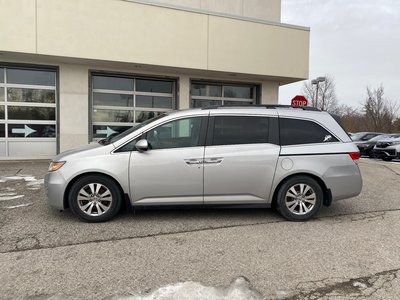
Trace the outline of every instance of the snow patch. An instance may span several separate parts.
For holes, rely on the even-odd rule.
[[[114,296],[105,298],[103,299],[116,300],[262,300],[263,298],[260,293],[253,289],[249,281],[244,277],[238,277],[228,286],[212,287],[214,286],[206,286],[200,283],[191,281],[183,282],[164,286],[152,292],[144,294],[135,294],[128,296]],[[47,300],[79,300],[82,298],[75,298],[58,294],[59,295],[47,296],[43,296],[34,299]],[[27,300],[31,298],[24,298]]]
[[[148,294],[142,295],[122,296],[124,297],[115,296],[110,299],[115,300],[190,300],[194,299],[199,300],[259,300],[263,299],[262,295],[256,291],[252,289],[250,282],[245,277],[238,277],[227,287],[215,287],[202,285],[201,283],[189,281],[187,282],[181,282],[174,284],[164,286]]]
[[[15,193],[10,195],[4,194],[0,194],[0,201],[8,201],[18,199],[24,197],[24,195],[16,195]],[[7,196],[5,197],[3,197],[3,195]]]
[[[14,176],[0,177],[0,183],[4,183],[10,181],[15,181],[22,180],[26,182],[26,186],[31,190],[36,190],[40,189],[40,186],[44,184],[44,179],[37,179],[33,176],[29,175],[22,175],[20,176]],[[8,190],[15,190],[13,189],[9,189],[5,188]]]
[[[354,287],[358,287],[362,289],[366,289],[367,287],[368,286],[364,283],[360,283],[362,282],[355,281],[353,284]]]
[[[15,193],[0,193],[0,197],[3,196],[13,196],[18,194]]]
[[[8,206],[4,208],[6,209],[13,209],[18,208],[25,207],[33,205],[33,203],[25,203],[27,204],[23,204],[12,206]]]

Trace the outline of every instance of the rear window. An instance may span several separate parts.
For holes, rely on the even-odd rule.
[[[338,142],[338,140],[330,133],[325,129],[318,124],[314,122],[305,120],[292,119],[288,118],[280,118],[279,122],[280,128],[280,142],[282,146],[289,145],[304,144],[319,143]]]

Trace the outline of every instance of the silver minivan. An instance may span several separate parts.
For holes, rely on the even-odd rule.
[[[49,205],[61,211],[69,207],[77,217],[84,221],[95,222],[107,221],[117,214],[126,199],[133,206],[172,205],[240,205],[259,204],[276,207],[283,217],[296,221],[310,219],[318,213],[322,205],[328,206],[334,201],[356,196],[362,191],[362,180],[358,165],[359,151],[337,121],[330,114],[309,108],[267,106],[219,107],[179,111],[161,115],[138,125],[120,134],[83,147],[59,154],[50,165],[45,181]]]

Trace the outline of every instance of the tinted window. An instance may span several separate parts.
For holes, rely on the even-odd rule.
[[[34,89],[16,88],[8,88],[7,91],[7,95],[8,99],[6,99],[10,102],[27,102],[48,103],[55,103],[55,91],[53,90]]]
[[[172,109],[172,97],[168,97],[150,96],[137,95],[136,98],[136,107],[160,108],[163,108]]]
[[[174,148],[193,147],[199,145],[201,124],[201,117],[197,117],[195,118],[190,118],[173,121],[162,125],[151,130],[146,133],[146,139],[147,139],[151,149],[161,149]]]
[[[23,69],[7,69],[7,83],[18,84],[37,85],[48,86],[55,86],[55,72],[51,71],[26,70]]]
[[[326,130],[319,125],[311,121],[291,119],[284,118],[280,118],[279,125],[280,123],[280,137],[281,145],[309,144],[312,143],[337,142],[338,140],[331,134]]]
[[[265,117],[257,117],[245,116],[241,117],[231,116],[225,116],[221,117],[215,117],[214,122],[213,140],[211,144],[216,145],[245,144],[264,143],[268,143],[268,135],[269,119]]]
[[[4,81],[4,69],[2,68],[0,68],[0,83],[3,83]]]
[[[171,94],[172,92],[173,82],[169,81],[148,80],[146,79],[137,79],[136,82],[136,91],[146,92],[167,93]]]
[[[93,89],[97,89],[116,90],[133,91],[133,85],[134,87],[133,79],[129,78],[118,77],[106,76],[93,76]]]
[[[32,107],[8,106],[8,118],[10,119],[23,120],[55,120],[55,108],[45,107]]]
[[[0,124],[0,137],[5,137],[5,124]]]
[[[235,98],[252,98],[253,90],[251,87],[233,86],[225,86],[224,89],[224,97]]]
[[[204,96],[217,97],[221,97],[222,95],[222,86],[218,85],[210,85],[198,83],[194,83],[193,85],[192,83],[191,94],[194,96]]]
[[[98,106],[113,106],[132,107],[133,105],[133,95],[122,94],[106,93],[95,93],[97,92],[93,93],[93,105]]]

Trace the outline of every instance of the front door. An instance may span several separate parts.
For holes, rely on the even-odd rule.
[[[129,173],[131,200],[137,205],[170,204],[203,204],[203,165],[205,128],[207,119],[206,117],[190,117],[172,121],[163,124],[146,132],[143,137],[147,139],[149,146],[149,150],[144,152],[134,151],[131,152]]]

